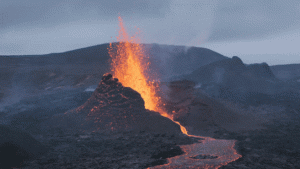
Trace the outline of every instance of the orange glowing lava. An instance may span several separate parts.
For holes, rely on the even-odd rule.
[[[111,70],[113,74],[113,77],[117,78],[125,87],[129,87],[140,93],[145,103],[145,108],[154,111],[158,112],[163,116],[168,118],[180,126],[182,133],[183,133],[189,136],[205,139],[201,143],[197,143],[192,145],[181,146],[186,153],[185,155],[176,157],[169,159],[170,163],[161,166],[153,167],[154,168],[178,168],[185,166],[189,168],[218,168],[223,165],[225,165],[229,162],[234,161],[241,157],[234,149],[235,141],[229,140],[216,140],[212,138],[199,136],[189,135],[185,127],[178,122],[173,120],[172,116],[168,114],[160,108],[161,102],[160,97],[156,95],[157,87],[153,81],[151,81],[149,74],[147,74],[149,63],[143,49],[143,45],[139,44],[139,40],[135,37],[130,37],[126,31],[121,17],[119,17],[119,27],[120,25],[119,35],[116,39],[120,42],[115,44],[110,43],[109,54],[112,60]],[[213,160],[205,160],[207,161],[190,159],[189,156],[196,155],[200,152],[211,153],[218,156],[218,158]]]
[[[127,33],[124,26],[123,21],[121,17],[119,17],[119,27],[120,25],[119,35],[116,39],[120,42],[116,46],[117,51],[113,51],[112,43],[110,46],[109,53],[112,59],[112,68],[113,76],[118,79],[125,87],[129,87],[140,93],[145,102],[145,108],[151,110],[155,111],[159,111],[158,104],[159,106],[160,98],[156,94],[156,88],[154,82],[150,81],[149,75],[146,72],[148,68],[149,63],[144,53],[143,47],[139,44],[139,40],[135,37],[130,37]]]

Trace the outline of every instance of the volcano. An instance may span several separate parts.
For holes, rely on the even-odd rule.
[[[139,93],[129,87],[125,87],[115,78],[113,78],[111,74],[105,74],[90,98],[81,106],[76,109],[54,116],[51,120],[47,122],[49,126],[55,126],[51,129],[58,129],[67,132],[78,132],[125,131],[145,131],[159,133],[164,133],[177,134],[181,133],[180,126],[176,124],[169,119],[162,116],[157,112],[152,111],[145,109],[145,105],[144,101]]]
[[[194,135],[189,135],[187,129],[179,123],[180,119],[175,121],[173,115],[164,110],[162,99],[159,95],[159,82],[153,81],[153,75],[148,70],[150,63],[143,47],[138,43],[138,39],[129,36],[126,31],[121,17],[119,17],[119,22],[120,30],[117,38],[120,42],[116,46],[110,45],[109,54],[111,58],[111,71],[113,75],[106,73],[92,95],[83,105],[73,110],[56,116],[50,120],[50,124],[47,127],[55,126],[55,128],[65,132],[87,133],[109,131],[138,131],[138,133],[145,131],[155,133],[182,134],[204,140],[203,142],[197,143],[183,148],[187,157],[183,156],[180,159],[180,164],[174,163],[171,159],[169,166],[180,166],[183,164],[195,168],[209,166],[208,168],[217,168],[230,162],[237,160],[241,156],[234,150],[235,141],[219,140],[217,141],[213,139]],[[192,160],[187,156],[195,156],[202,155],[197,153],[202,152],[203,147],[211,149],[206,155],[217,157],[209,162],[198,160]],[[217,149],[215,149],[216,145],[221,145]]]
[[[130,37],[127,33],[122,20],[119,16],[120,28],[118,42],[85,48],[58,54],[50,54],[43,56],[22,56],[0,57],[0,97],[0,124],[6,124],[0,146],[0,156],[5,156],[0,163],[0,165],[12,158],[16,163],[7,163],[8,167],[20,166],[25,169],[40,168],[181,168],[299,168],[299,119],[295,120],[300,109],[295,98],[299,98],[298,85],[298,76],[291,77],[292,93],[273,97],[279,98],[287,107],[266,105],[260,106],[264,98],[254,94],[269,94],[291,87],[278,80],[267,64],[245,65],[239,57],[228,58],[206,48],[187,47],[151,44],[141,44],[136,36]],[[252,92],[258,107],[253,107],[247,100],[242,104],[241,94],[247,95]],[[23,133],[13,132],[9,129],[26,131],[34,137],[20,137]],[[296,114],[290,121],[287,113]],[[231,98],[237,98],[238,104]],[[281,103],[272,101],[273,104]]]

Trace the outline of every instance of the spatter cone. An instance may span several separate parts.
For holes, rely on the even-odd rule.
[[[145,109],[144,101],[139,93],[129,87],[125,87],[115,78],[113,78],[111,74],[105,74],[90,98],[81,106],[71,111],[65,113],[56,118],[56,126],[62,128],[68,128],[72,130],[78,129],[86,132],[109,131],[144,131],[162,133],[181,133],[180,127],[169,119],[161,116],[159,113]]]

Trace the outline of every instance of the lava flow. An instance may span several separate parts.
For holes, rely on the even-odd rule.
[[[161,99],[156,93],[159,87],[155,85],[154,81],[151,81],[150,77],[147,71],[149,63],[145,54],[142,46],[136,37],[130,37],[126,31],[121,17],[119,17],[119,27],[120,25],[119,35],[116,39],[120,42],[115,44],[110,43],[109,54],[112,60],[111,71],[113,72],[113,76],[119,80],[125,87],[129,87],[140,93],[145,103],[145,108],[154,111],[158,112],[163,116],[168,118],[180,126],[182,133],[192,137],[202,138],[201,142],[190,145],[181,146],[185,153],[185,154],[168,159],[169,163],[165,165],[154,167],[155,168],[218,168],[231,162],[236,160],[241,157],[234,149],[235,141],[231,140],[217,140],[213,138],[189,135],[185,127],[178,122],[173,120],[173,117],[162,110],[161,105]],[[194,158],[200,155],[216,157],[212,159],[200,159]]]

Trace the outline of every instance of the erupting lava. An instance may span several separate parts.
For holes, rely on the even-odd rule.
[[[153,168],[213,168],[218,168],[223,165],[225,165],[232,161],[234,161],[241,157],[234,149],[235,141],[231,140],[217,140],[213,138],[189,135],[185,127],[178,122],[173,120],[172,116],[168,114],[160,108],[161,100],[159,96],[157,96],[156,92],[158,88],[153,81],[152,82],[147,71],[149,63],[142,47],[139,43],[139,40],[135,37],[129,37],[124,27],[122,18],[118,17],[120,26],[119,35],[116,39],[120,42],[115,44],[110,44],[109,54],[112,59],[112,68],[113,76],[119,80],[125,87],[129,87],[140,93],[145,103],[145,108],[154,111],[158,112],[163,116],[169,118],[180,126],[182,133],[186,134],[186,135],[204,139],[200,143],[196,143],[192,145],[180,146],[186,152],[185,155],[175,157],[169,160],[169,164],[158,166]],[[199,156],[199,153],[206,153],[217,158],[214,159],[208,159],[204,160],[194,159],[190,156]]]
[[[144,53],[142,46],[138,43],[138,39],[133,37],[129,37],[124,27],[122,18],[119,16],[119,27],[120,25],[119,35],[116,39],[120,42],[116,46],[117,51],[113,51],[112,43],[110,46],[109,53],[112,59],[112,68],[113,76],[119,80],[125,87],[129,87],[140,93],[145,102],[145,108],[151,110],[155,111],[160,112],[158,107],[160,99],[156,94],[156,88],[153,81],[151,82],[149,76],[146,71],[148,67],[149,63]]]
[[[161,100],[159,96],[157,96],[156,92],[158,88],[153,81],[150,80],[150,76],[147,72],[148,67],[149,63],[145,54],[143,48],[139,43],[139,39],[136,37],[129,37],[124,26],[122,18],[118,16],[120,30],[117,39],[119,41],[113,49],[112,43],[110,43],[109,55],[112,59],[112,63],[111,67],[114,77],[118,79],[125,87],[129,87],[140,93],[145,102],[145,108],[154,111],[159,112],[161,115],[170,119],[180,126],[181,130],[184,134],[188,135],[186,128],[178,122],[173,120],[172,116],[168,114],[160,108]]]
[[[154,111],[159,112],[163,116],[169,118],[180,126],[182,132],[187,135],[187,131],[180,123],[173,120],[172,116],[164,112],[160,107],[161,103],[161,99],[156,93],[157,89],[158,89],[154,82],[150,80],[150,77],[147,71],[149,63],[145,54],[143,48],[139,43],[139,39],[136,37],[129,37],[124,26],[122,18],[119,15],[119,27],[120,25],[119,35],[116,39],[120,42],[116,44],[116,51],[114,51],[111,42],[110,45],[109,54],[112,59],[112,68],[113,76],[119,80],[125,87],[129,87],[140,93],[142,98],[145,102],[145,108]]]

